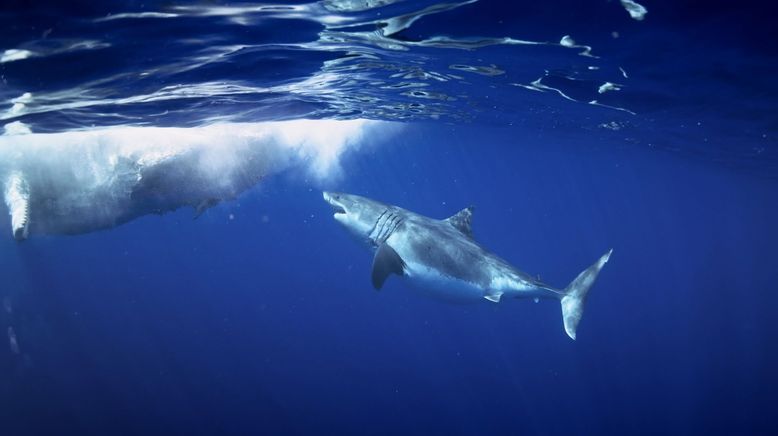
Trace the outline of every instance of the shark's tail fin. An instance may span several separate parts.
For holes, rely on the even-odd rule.
[[[600,257],[598,261],[582,272],[565,288],[561,303],[564,327],[568,336],[574,340],[576,339],[576,330],[583,314],[585,302],[589,291],[596,279],[601,269],[609,259],[612,249]]]

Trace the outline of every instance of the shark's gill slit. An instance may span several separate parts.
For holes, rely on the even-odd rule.
[[[372,227],[368,233],[368,237],[373,234],[376,230],[380,221],[384,215],[388,212],[388,208],[379,215]],[[337,205],[333,205],[333,208],[338,208],[343,209],[342,207]]]

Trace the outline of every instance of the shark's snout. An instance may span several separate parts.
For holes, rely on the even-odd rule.
[[[334,212],[334,218],[341,214],[346,215],[346,210],[343,203],[341,201],[341,195],[337,193],[333,193],[325,191],[324,190],[323,195],[324,200],[328,202],[332,208]]]

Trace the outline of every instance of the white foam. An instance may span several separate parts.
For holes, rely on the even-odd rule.
[[[358,119],[354,120],[301,120],[249,123],[218,123],[206,126],[187,128],[161,127],[110,127],[48,134],[30,133],[28,127],[20,122],[6,124],[6,135],[0,136],[0,177],[19,167],[35,166],[39,162],[60,162],[67,166],[78,165],[84,157],[93,160],[83,162],[84,167],[93,167],[101,162],[113,162],[123,159],[130,159],[141,165],[153,165],[194,150],[206,156],[199,161],[203,171],[213,171],[214,180],[242,159],[246,153],[254,155],[260,153],[269,172],[278,172],[298,162],[304,164],[317,177],[324,178],[337,174],[340,156],[349,149],[359,146],[367,135],[379,134],[383,136],[392,123]]]
[[[565,47],[574,47],[576,44],[574,39],[569,35],[564,35],[561,39],[559,43],[561,45]]]
[[[570,35],[564,35],[561,39],[559,43],[560,46],[570,48],[579,48],[584,49],[578,55],[588,57],[594,58],[598,57],[591,54],[592,48],[591,46],[578,44],[576,42]]]
[[[626,112],[632,115],[636,115],[636,113],[628,109],[624,108],[600,103],[596,100],[592,100],[588,102],[588,104],[602,107],[621,111]]]
[[[404,0],[324,0],[320,3],[328,10],[339,12],[359,12],[382,7],[403,1]]]
[[[32,102],[33,100],[32,94],[30,92],[26,92],[19,96],[9,101],[12,103],[12,107],[4,114],[0,118],[0,119],[4,119],[11,118],[18,116],[26,112],[27,104]]]
[[[574,102],[581,102],[563,92],[561,89],[552,87],[542,83],[543,78],[547,76],[549,72],[546,72],[546,76],[541,77],[537,79],[529,84],[514,83],[510,83],[510,85],[524,88],[529,90],[543,92],[552,91],[564,98]],[[602,104],[596,100],[592,100],[588,102],[588,104],[626,112],[635,115],[635,112],[625,108]],[[598,91],[602,94],[607,91],[620,90],[622,86],[614,83],[606,82],[605,84],[601,85]]]
[[[527,88],[531,87],[537,90],[544,91],[553,91],[557,93],[562,97],[568,100],[573,101],[577,101],[563,92],[562,90],[548,86],[542,83],[542,77],[541,77],[531,83],[529,86],[524,87]]]
[[[172,13],[154,12],[140,12],[138,13],[122,13],[110,15],[100,18],[93,20],[96,22],[102,22],[116,20],[127,19],[150,18],[174,18],[179,16],[179,14]]]
[[[615,121],[610,121],[612,122],[603,123],[599,124],[598,127],[610,130],[617,131],[622,129],[623,125]]]
[[[606,82],[598,88],[598,92],[599,94],[603,94],[606,92],[613,91],[617,91],[621,90],[621,85],[616,84],[611,82]]]
[[[632,18],[639,21],[643,20],[648,11],[645,7],[632,0],[621,0],[621,5],[625,8]]]
[[[18,61],[34,57],[42,57],[84,50],[95,50],[110,47],[109,43],[97,40],[52,39],[30,41],[23,44],[24,48],[5,49],[0,56],[0,64],[10,62]]]
[[[9,123],[4,126],[5,135],[17,135],[30,134],[31,130],[28,125],[22,122],[18,121],[13,122]]]
[[[4,63],[9,62],[26,59],[35,55],[36,54],[31,51],[23,49],[7,49],[0,56],[0,63]]]

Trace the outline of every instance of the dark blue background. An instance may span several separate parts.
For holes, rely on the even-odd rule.
[[[329,207],[300,171],[291,171],[193,221],[188,209],[162,217],[147,217],[113,230],[76,237],[37,237],[18,245],[6,237],[1,244],[4,295],[11,295],[22,356],[2,348],[2,434],[256,434],[260,433],[417,434],[550,434],[765,433],[778,429],[773,407],[777,387],[774,309],[778,301],[774,248],[778,242],[775,181],[667,154],[604,143],[564,142],[517,129],[415,124],[379,148],[369,139],[359,152],[346,155],[342,179],[323,186],[361,193],[442,219],[470,203],[477,206],[473,227],[478,240],[522,269],[562,287],[611,246],[615,252],[592,291],[576,342],[564,335],[558,303],[508,300],[500,304],[453,305],[423,298],[397,279],[377,293],[369,286],[370,255],[331,219]]]

